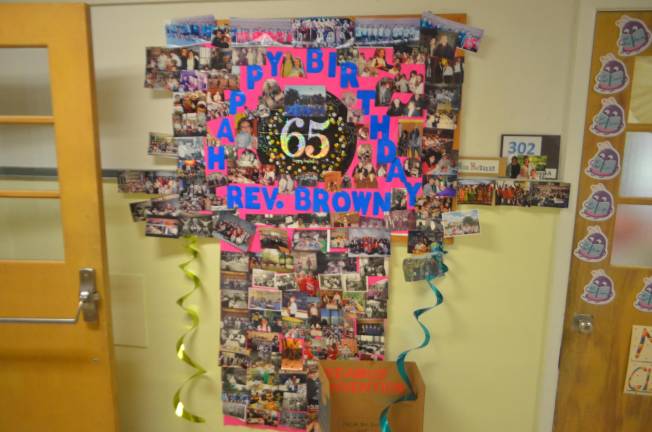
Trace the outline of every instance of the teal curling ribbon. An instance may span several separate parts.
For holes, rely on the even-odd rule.
[[[405,360],[410,352],[426,347],[430,343],[431,335],[426,325],[421,322],[420,317],[425,313],[429,311],[443,303],[444,299],[443,295],[433,282],[435,278],[442,276],[448,271],[448,267],[443,263],[443,256],[446,252],[440,244],[433,247],[432,254],[437,261],[439,270],[437,274],[426,279],[435,297],[436,301],[434,305],[427,307],[416,309],[413,314],[417,322],[420,326],[424,334],[424,338],[420,345],[409,349],[399,354],[396,363],[397,368],[402,380],[408,388],[408,392],[385,407],[381,413],[380,418],[380,428],[381,432],[391,432],[388,416],[390,407],[395,404],[406,401],[414,401],[417,397],[416,393],[406,370],[405,364]]]

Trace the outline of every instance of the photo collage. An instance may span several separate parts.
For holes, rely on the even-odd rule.
[[[150,199],[130,203],[133,221],[144,221],[146,236],[173,238],[195,236],[221,240],[220,275],[221,328],[219,361],[222,375],[222,404],[225,424],[315,431],[320,393],[317,364],[320,359],[383,360],[389,295],[389,261],[393,233],[407,234],[410,257],[403,264],[405,281],[418,281],[439,276],[444,263],[434,251],[446,238],[480,233],[478,211],[454,211],[462,181],[458,180],[459,124],[465,68],[464,50],[475,52],[483,34],[426,12],[421,16],[371,17],[309,17],[285,19],[234,19],[219,21],[204,16],[173,20],[166,26],[167,46],[145,49],[145,88],[168,92],[171,98],[171,133],[150,133],[147,154],[176,160],[175,171],[122,171],[117,178],[119,191],[152,195]],[[468,203],[483,204],[496,187],[483,185],[482,193],[472,192]]]

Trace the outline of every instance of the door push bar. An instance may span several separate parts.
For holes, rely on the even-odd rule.
[[[98,315],[97,304],[100,298],[99,294],[96,289],[95,269],[91,268],[82,268],[79,272],[80,278],[79,297],[79,301],[74,318],[65,318],[11,317],[0,317],[0,324],[6,323],[9,324],[76,324],[79,320],[80,316],[83,316],[84,321],[90,323],[96,323],[98,320]]]

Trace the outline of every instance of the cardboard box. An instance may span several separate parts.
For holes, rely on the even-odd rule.
[[[390,403],[407,393],[407,389],[398,372],[395,362],[375,361],[329,361],[320,361],[320,371],[321,393],[319,421],[322,432],[376,432],[380,430],[379,421],[382,410]],[[406,369],[417,395],[417,400],[392,405],[389,412],[390,425],[393,432],[423,432],[423,419],[425,396],[425,387],[418,368],[414,362],[406,362]]]

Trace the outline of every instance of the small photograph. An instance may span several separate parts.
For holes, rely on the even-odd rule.
[[[275,272],[271,271],[254,268],[251,273],[252,277],[251,285],[255,287],[271,288],[275,288]]]
[[[214,16],[210,15],[185,18],[180,20],[173,20],[165,24],[166,42],[166,46],[183,46],[196,45],[210,42],[212,38],[214,30],[216,29],[216,21]]]
[[[237,367],[227,367],[222,369],[222,392],[227,393],[242,392],[246,390],[247,370],[243,368]]]
[[[277,427],[280,423],[280,411],[272,410],[261,409],[249,406],[246,413],[246,423],[249,425],[257,425]]]
[[[333,291],[337,290],[339,291],[343,290],[342,275],[340,274],[320,274],[319,276],[320,290],[328,290]]]
[[[331,221],[331,226],[337,228],[343,228],[354,227],[359,225],[360,217],[359,213],[355,212],[349,212],[345,213],[330,213]]]
[[[347,247],[348,243],[348,228],[334,228],[329,230],[328,231],[328,239],[329,251],[336,249],[343,249]]]
[[[224,309],[248,309],[247,295],[247,291],[233,290],[226,290],[222,289],[220,291],[221,307]]]
[[[150,200],[151,205],[145,212],[146,217],[161,217],[176,218],[179,214],[179,199],[178,195],[170,195]]]
[[[391,231],[384,229],[362,228],[351,228],[349,231],[349,256],[386,256],[390,255],[391,239]]]
[[[550,182],[531,182],[530,187],[530,202],[532,206],[560,208],[568,208],[570,193],[570,183]]]
[[[385,276],[370,276],[366,278],[367,282],[367,286],[366,299],[383,299],[387,300],[389,291],[389,279]]]
[[[308,295],[307,293],[299,291],[285,291],[282,296],[283,305],[282,308],[282,316],[286,317],[304,319],[304,320],[308,318],[308,313],[309,305],[317,300],[317,299]]]
[[[146,218],[145,235],[153,237],[178,238],[179,236],[179,224],[178,220],[174,218],[169,218],[149,217]]]
[[[420,156],[411,156],[404,159],[403,164],[403,168],[404,172],[407,177],[420,178],[422,174],[421,169],[422,165]]]
[[[144,87],[147,88],[162,90],[173,92],[178,91],[179,87],[179,72],[168,72],[156,70],[147,70],[145,77]]]
[[[249,281],[249,273],[241,273],[229,271],[220,271],[220,290],[232,290],[247,291],[251,285]]]
[[[282,173],[279,175],[278,186],[278,193],[282,195],[286,195],[293,194],[296,186],[295,181],[289,173]]]
[[[275,288],[281,291],[295,291],[299,288],[296,283],[296,275],[293,273],[275,273],[275,277],[274,282]]]
[[[385,328],[385,319],[370,319],[362,318],[357,320],[356,325],[356,331],[357,335],[376,336],[384,336]]]
[[[364,279],[360,273],[346,273],[342,275],[342,280],[344,291],[350,292],[351,291],[366,291],[366,287]]]
[[[221,22],[217,22],[217,26],[213,33],[211,41],[212,46],[215,47],[224,49],[226,48],[230,48],[231,44],[231,37],[230,24],[223,25],[225,24],[222,20]]]
[[[325,86],[313,85],[298,85],[296,86],[286,86],[284,96],[284,101],[285,115],[295,117],[324,117],[326,114],[326,91]]]
[[[452,198],[448,197],[432,196],[427,196],[423,195],[421,196],[417,196],[416,202],[414,207],[415,217],[415,227],[420,227],[424,225],[427,225],[430,220],[435,220],[439,221],[441,218],[441,212],[450,211],[452,204]],[[420,229],[427,229],[425,228],[417,228]]]
[[[384,336],[358,335],[356,339],[358,347],[357,357],[361,360],[365,360],[380,361],[384,360]]]
[[[293,249],[292,254],[294,258],[294,269],[295,273],[309,273],[313,274],[318,272],[318,260],[317,253],[311,252],[299,252]]]
[[[130,210],[133,222],[145,221],[148,209],[151,207],[151,200],[145,200],[147,201],[142,201],[130,203]]]
[[[369,216],[360,216],[358,226],[362,228],[385,228],[384,220],[382,218]]]
[[[457,211],[445,213],[442,216],[442,222],[444,229],[444,237],[448,238],[453,237],[471,235],[480,233],[480,226],[479,213],[477,209],[474,209],[466,211]]]
[[[367,298],[365,303],[364,316],[366,318],[387,318],[387,299]]]
[[[274,249],[286,254],[290,253],[288,233],[286,229],[280,228],[262,227],[259,229],[261,249]]]
[[[281,419],[280,424],[289,428],[304,430],[306,429],[309,422],[309,416],[308,412],[304,411],[295,411],[281,410]],[[319,430],[312,427],[312,430]]]
[[[176,194],[178,190],[177,176],[175,171],[138,171],[128,170],[122,171],[118,174],[117,184],[118,183],[118,192],[155,194],[160,195],[165,195]]]
[[[308,252],[326,252],[328,248],[328,230],[309,230],[301,229],[299,230],[294,230],[293,235],[293,240],[292,242],[293,250]]]
[[[302,59],[294,55],[290,52],[284,52],[281,62],[281,77],[286,78],[302,78],[306,76],[305,69]]]
[[[392,96],[394,91],[394,84],[393,79],[388,77],[384,77],[379,80],[376,85],[376,95],[375,106],[390,106],[392,100]]]
[[[220,351],[219,363],[220,367],[233,367],[248,368],[251,363],[251,359],[248,355],[244,354],[221,350]]]
[[[398,156],[404,157],[417,156],[421,157],[422,149],[423,121],[418,121],[403,119],[398,121],[398,129],[397,152]]]
[[[459,204],[469,204],[492,205],[494,201],[495,180],[481,179],[463,179],[458,181],[457,198]]]
[[[232,62],[233,66],[238,66],[259,65],[261,66],[266,64],[266,55],[267,49],[263,47],[254,46],[250,47],[240,47],[232,49]]]
[[[248,150],[255,150],[258,145],[258,120],[249,118],[243,114],[235,114],[236,124],[236,133],[234,142],[237,149]]]
[[[336,291],[332,299],[333,303],[328,304],[326,308],[322,308],[320,312],[321,316],[320,325],[324,334],[330,329],[337,328],[341,328],[344,322],[341,308],[343,305],[340,294],[341,293]],[[330,296],[330,291],[325,294]]]
[[[428,103],[427,108],[430,113],[440,112],[459,111],[461,107],[461,85],[452,85],[450,86],[435,86],[428,89]],[[434,128],[434,116],[427,127]]]
[[[295,46],[304,47],[318,47],[339,48],[351,46],[354,42],[354,24],[353,19],[337,17],[302,17],[292,19],[291,27]]]
[[[423,187],[422,188],[422,194],[427,197],[436,196],[451,197],[455,197],[458,192],[459,183],[456,175],[425,175],[422,180]],[[491,191],[493,194],[493,187]]]
[[[420,18],[389,17],[387,18],[356,18],[355,23],[355,41],[356,45],[365,46],[384,46],[419,42],[420,34]]]
[[[241,420],[245,420],[247,407],[249,400],[249,393],[245,391],[246,392],[222,393],[222,412],[224,416],[229,416],[237,418]]]
[[[407,258],[403,260],[403,270],[404,280],[407,282],[411,282],[431,279],[439,275],[440,264],[437,258],[429,255],[430,256]]]
[[[262,310],[281,311],[282,305],[282,292],[276,289],[262,288],[249,288],[249,309],[254,310]]]
[[[524,180],[543,180],[545,177],[548,156],[544,155],[539,156],[514,156],[509,159],[506,165],[506,176],[513,179]]]
[[[303,339],[285,338],[282,341],[281,369],[285,371],[302,371],[304,363],[303,355],[304,341]],[[286,400],[286,396],[298,396],[297,394],[291,393],[287,393],[284,396],[284,405]],[[305,395],[301,395],[301,397],[305,400]]]
[[[358,271],[358,258],[354,257],[350,257],[345,253],[330,253],[325,256],[326,264],[324,270],[323,268],[323,273],[328,274],[338,274],[349,273]]]
[[[169,134],[162,133],[150,132],[149,135],[149,144],[147,154],[151,156],[157,156],[167,158],[177,158],[177,144],[173,136]]]
[[[213,227],[212,236],[226,241],[243,251],[247,251],[250,243],[255,233],[256,229],[255,225],[241,219],[230,211],[217,212],[212,216],[213,222]]]
[[[377,171],[373,164],[371,161],[372,160],[366,161],[359,160],[359,163],[355,167],[353,171],[353,181],[356,188],[374,188],[374,189],[378,187],[378,176]],[[363,148],[363,145],[359,146]],[[360,151],[360,147],[358,150]]]
[[[181,48],[150,47],[146,47],[146,73],[157,72],[174,72],[178,73],[182,68],[181,53]]]
[[[430,253],[434,245],[443,241],[443,231],[438,232],[429,230],[424,231],[420,230],[412,230],[408,232],[408,243],[407,250],[409,254],[418,255]]]
[[[401,210],[407,210],[408,196],[407,190],[403,188],[393,188],[391,192],[391,204],[390,211]]]
[[[416,224],[416,217],[413,211],[403,210],[393,210],[395,211],[386,212],[384,215],[384,227],[390,230],[395,231],[405,231]]]
[[[222,251],[220,254],[220,268],[222,271],[239,272],[249,272],[249,256],[244,253]]]
[[[343,309],[345,313],[350,314],[364,314],[366,299],[366,292],[351,291],[349,292],[343,292],[343,299],[344,305]]]
[[[342,290],[330,290],[320,289],[319,297],[320,299],[320,305],[321,309],[320,314],[323,321],[325,312],[327,310],[337,310],[341,309],[343,305],[342,300]],[[339,274],[337,278],[342,278]]]
[[[231,34],[231,44],[233,47],[256,46],[287,46],[292,44],[292,22],[288,19],[254,19],[230,18]]]
[[[257,332],[272,333],[278,333],[282,331],[282,321],[281,314],[277,311],[271,311],[267,310],[263,311],[257,310],[253,310],[248,313],[251,321],[251,329]],[[257,348],[257,349],[261,348],[260,344]]]
[[[495,199],[495,205],[528,207],[531,205],[530,200],[530,184],[528,181],[498,180],[496,182]]]
[[[453,136],[452,131],[438,130],[431,130],[425,129],[422,150],[422,169],[423,175],[457,175],[457,169],[458,151],[453,149]],[[451,132],[450,135],[446,132]]]
[[[323,173],[323,177],[326,190],[329,192],[336,192],[342,189],[342,173],[338,171],[328,171]]]
[[[211,238],[212,224],[212,219],[210,214],[202,215],[181,214],[179,218],[180,226],[180,236],[194,236],[207,238]]]
[[[206,166],[204,162],[204,140],[198,136],[194,138],[177,138],[177,172],[179,176],[188,177],[193,177],[206,174],[205,173]]]
[[[360,269],[363,277],[376,276],[383,276],[387,277],[389,273],[389,265],[388,258],[382,257],[360,257]]]
[[[307,390],[306,385],[307,381],[307,377],[305,372],[280,372],[279,377],[279,390],[284,392],[304,394],[305,396]]]
[[[193,136],[202,137],[207,134],[206,123],[207,118],[206,113],[196,112],[198,113],[180,113],[176,112],[172,114],[173,130],[175,137],[191,137]]]
[[[285,95],[281,87],[275,79],[270,78],[265,80],[261,96],[260,95],[258,105],[259,117],[269,117],[269,110],[281,110],[284,106]]]
[[[296,182],[297,186],[302,187],[313,187],[317,186],[319,181],[319,177],[318,173],[314,172],[308,172],[304,173],[296,175]]]
[[[206,113],[206,94],[208,83],[208,75],[206,72],[194,71],[180,71],[178,89],[173,95],[173,100],[174,112],[197,113]]]
[[[283,398],[282,408],[284,412],[291,411],[305,412],[307,408],[307,399],[305,394],[291,393],[284,393]]]

